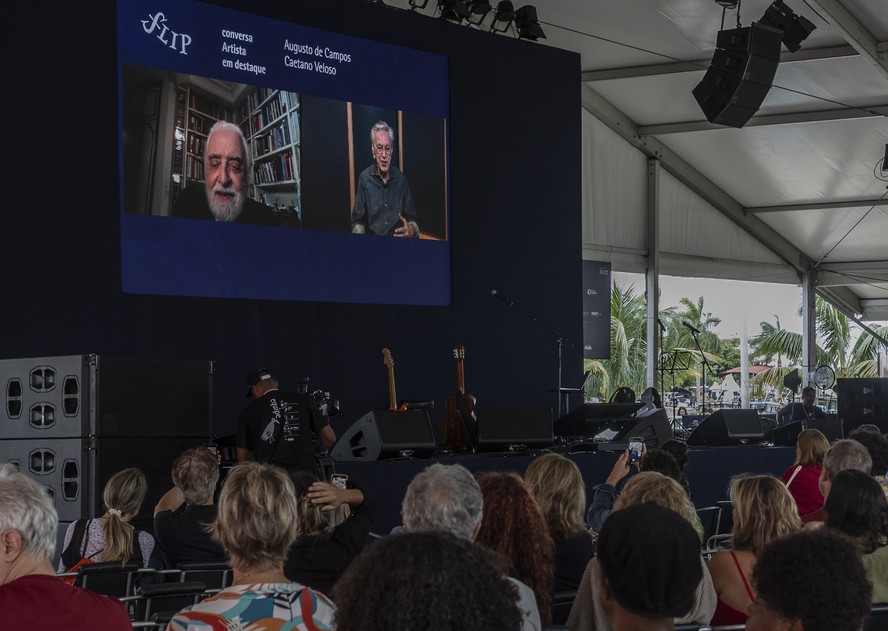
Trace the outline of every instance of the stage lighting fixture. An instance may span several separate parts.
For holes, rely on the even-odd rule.
[[[486,0],[468,0],[466,4],[472,15],[477,16],[474,20],[470,17],[466,20],[473,25],[480,25],[487,15],[492,9],[490,2]]]
[[[490,32],[505,32],[515,19],[515,13],[513,3],[509,0],[500,0],[495,11],[493,20],[490,27]],[[497,24],[503,24],[502,28],[497,28]]]
[[[732,9],[737,8],[738,0],[715,0],[716,4],[724,8],[728,9]]]
[[[796,52],[800,47],[802,42],[816,29],[815,25],[803,16],[796,15],[792,9],[780,0],[775,0],[768,8],[759,22],[778,29],[783,32],[782,42],[790,52]]]
[[[441,13],[440,17],[443,19],[456,22],[460,22],[461,20],[470,16],[471,12],[463,0],[438,0],[438,7]]]
[[[526,5],[515,11],[515,25],[518,31],[518,37],[524,39],[528,39],[532,41],[536,41],[541,38],[546,39],[545,35],[539,23],[535,6],[531,5]]]

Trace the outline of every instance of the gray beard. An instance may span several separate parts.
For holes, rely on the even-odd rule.
[[[214,191],[225,192],[229,190],[222,187],[217,187],[209,194],[208,205],[210,210],[216,221],[227,222],[234,222],[239,217],[244,205],[244,196],[242,191],[234,191],[234,197],[229,201],[224,201],[213,194]]]

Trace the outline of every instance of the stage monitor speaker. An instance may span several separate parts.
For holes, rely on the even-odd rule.
[[[406,456],[421,457],[430,457],[436,448],[435,436],[426,410],[408,410],[406,411],[381,411],[369,412],[355,422],[342,436],[330,452],[334,461],[369,461]]]
[[[790,423],[774,428],[772,432],[772,441],[775,446],[796,446],[799,434],[806,429],[815,429],[823,433],[827,440],[831,442],[844,438],[842,423],[836,418],[826,418],[824,419],[812,419],[805,421],[798,421]],[[808,427],[803,427],[804,423]]]
[[[643,418],[626,421],[610,442],[626,442],[633,437],[643,437],[648,447],[660,447],[666,442],[674,438],[674,433],[664,409],[659,409]]]
[[[515,451],[534,448],[551,447],[554,443],[552,414],[549,409],[528,409],[526,410],[487,410],[478,415],[478,447],[480,451]]]
[[[765,430],[757,412],[750,409],[722,409],[716,411],[704,419],[692,432],[686,441],[689,446],[731,446],[762,442],[765,437]]]
[[[740,128],[756,113],[770,90],[780,58],[782,31],[754,22],[750,27],[720,31],[717,36],[717,47],[708,70],[701,81],[692,92],[706,117],[711,122],[721,125]]]

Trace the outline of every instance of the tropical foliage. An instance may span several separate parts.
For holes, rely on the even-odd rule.
[[[707,360],[707,385],[717,377],[714,373],[739,365],[739,338],[720,339],[713,330],[722,320],[716,315],[705,310],[704,300],[701,296],[695,301],[683,297],[677,306],[659,311],[662,327],[660,364],[667,389],[673,386],[691,386],[700,376],[703,357]],[[606,401],[618,387],[629,386],[639,393],[645,388],[646,352],[646,298],[633,285],[623,287],[614,282],[611,295],[610,359],[585,359],[586,380],[583,387],[586,398],[597,397]],[[865,331],[854,339],[854,328],[848,318],[831,304],[817,296],[815,311],[817,338],[817,363],[834,369],[838,377],[855,376],[864,377],[877,375],[876,358],[881,342]],[[775,315],[775,322],[760,322],[760,332],[749,340],[750,365],[758,363],[772,367],[753,378],[753,385],[781,387],[784,375],[800,366],[802,355],[802,335],[782,328]],[[888,327],[873,326],[873,331],[888,339]],[[691,326],[700,333],[692,333]]]

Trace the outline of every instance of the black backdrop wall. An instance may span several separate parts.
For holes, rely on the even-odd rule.
[[[444,54],[451,60],[450,166],[453,258],[453,301],[448,308],[232,300],[126,295],[120,289],[119,209],[115,11],[113,2],[102,0],[86,7],[57,1],[14,2],[3,45],[6,70],[3,109],[9,174],[0,234],[3,269],[0,356],[7,358],[88,353],[215,360],[215,433],[231,433],[244,400],[243,374],[253,367],[268,366],[287,387],[305,376],[340,399],[347,415],[337,423],[341,428],[369,410],[387,407],[388,393],[381,347],[393,350],[399,397],[437,400],[434,421],[443,416],[443,401],[456,387],[451,347],[465,345],[467,389],[478,397],[478,408],[555,407],[556,352],[551,334],[489,294],[494,288],[576,343],[564,350],[564,385],[577,387],[582,376],[581,221],[579,59],[570,53],[360,1],[334,0],[270,3],[229,0],[218,3],[312,26]]]

